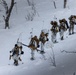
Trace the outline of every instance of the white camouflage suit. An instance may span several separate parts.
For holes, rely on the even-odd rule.
[[[67,28],[65,23],[63,21],[61,24],[60,22],[60,28],[59,26],[60,33],[60,37],[62,41],[64,37],[64,32],[65,32]]]
[[[52,26],[51,31],[51,39],[53,43],[56,43],[57,41],[56,36],[57,38],[57,32],[58,34],[57,30],[58,32],[58,27],[56,27]]]
[[[47,34],[48,34],[48,30],[46,29],[45,29],[41,30],[40,38],[41,40],[40,39],[41,43],[40,41],[41,45],[41,52],[44,52],[44,45],[47,39],[48,38],[44,35]]]
[[[18,54],[14,53],[16,54],[12,54],[12,56],[13,60],[14,60],[18,61],[21,55],[21,51],[18,47]],[[15,49],[15,47],[10,51],[13,53]],[[17,44],[17,46],[18,46],[18,45]]]
[[[35,49],[31,47],[30,46],[31,50],[31,59],[32,59],[36,58],[34,57],[35,53]],[[30,45],[31,44],[35,47],[37,47],[37,42],[35,40],[31,40],[29,44]]]
[[[73,18],[69,21],[70,25],[69,30],[69,35],[74,34],[74,24],[76,23],[76,19],[74,18]]]

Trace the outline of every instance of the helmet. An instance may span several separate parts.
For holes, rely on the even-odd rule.
[[[55,26],[57,26],[57,22],[55,20],[53,24]]]
[[[21,51],[21,54],[24,54],[24,51]]]
[[[15,44],[15,47],[17,47],[17,44]]]

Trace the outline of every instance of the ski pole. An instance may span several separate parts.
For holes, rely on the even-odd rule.
[[[18,43],[20,38],[22,34],[22,31],[19,35],[18,40],[17,38],[17,43]]]
[[[43,21],[42,30],[44,26],[44,19]]]

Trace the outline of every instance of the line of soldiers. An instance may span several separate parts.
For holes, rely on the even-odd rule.
[[[14,47],[10,52],[11,54],[10,53],[10,58],[8,59],[11,59],[11,56],[13,58],[15,66],[16,65],[18,65],[18,61],[22,61],[21,57],[22,53],[23,55],[24,53],[22,50],[23,47],[21,46],[25,46],[31,49],[31,60],[34,60],[35,58],[35,51],[36,51],[42,54],[45,53],[44,48],[45,43],[50,40],[48,38],[49,32],[44,30],[43,31],[42,29],[39,37],[39,39],[36,35],[31,37],[29,45],[26,45],[21,42],[17,41],[17,45],[16,43]],[[60,25],[57,25],[59,24],[55,21],[51,21],[51,23],[50,23],[52,26],[50,30],[52,32],[51,37],[51,39],[53,43],[57,43],[57,39],[56,39],[58,31],[60,33],[60,37],[62,41],[64,38],[64,33],[68,28],[69,30],[69,35],[74,34],[74,26],[76,23],[76,16],[75,15],[71,15],[69,18],[69,22],[70,26],[68,26],[68,21],[67,23],[66,19],[59,20]],[[38,49],[40,46],[40,50]]]
[[[59,21],[60,25],[59,23],[59,26],[57,21],[51,21],[50,25],[51,24],[52,25],[51,29],[50,29],[52,33],[51,38],[51,39],[53,43],[57,43],[57,39],[56,39],[58,31],[60,34],[60,39],[63,40],[64,38],[64,32],[67,31],[68,28],[69,34],[69,35],[74,34],[74,27],[76,23],[76,16],[75,15],[71,15],[68,19],[69,19],[69,26],[67,20],[64,18],[60,20]]]
[[[41,33],[39,39],[36,35],[31,38],[30,41],[29,45],[26,45],[21,42],[18,41],[17,44],[15,44],[14,48],[9,52],[11,53],[9,59],[11,59],[11,57],[12,57],[14,61],[14,65],[18,66],[16,65],[18,65],[18,61],[22,61],[21,56],[21,55],[25,53],[22,51],[22,45],[27,47],[31,49],[31,60],[34,60],[35,58],[35,51],[36,51],[42,54],[45,53],[44,50],[44,45],[47,40],[48,42],[48,32],[41,31]],[[41,47],[41,50],[37,49],[40,47]]]

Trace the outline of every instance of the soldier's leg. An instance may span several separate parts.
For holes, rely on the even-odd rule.
[[[11,60],[12,55],[10,55],[9,60]]]
[[[53,43],[55,43],[56,39],[56,37],[55,33],[52,33],[52,38],[51,38]]]
[[[74,34],[74,25],[72,25],[72,34]]]
[[[55,33],[54,36],[54,43],[57,43],[57,33]]]
[[[34,50],[31,49],[31,60],[34,60]]]
[[[72,29],[70,24],[69,31],[69,35],[71,35],[71,29]]]
[[[39,53],[44,53],[44,45],[41,41],[41,52]]]
[[[16,65],[17,67],[19,58],[17,54],[16,54],[12,56],[14,61],[14,65]]]
[[[18,60],[15,59],[14,61],[14,65],[16,65],[17,67],[18,63]]]
[[[62,37],[62,32],[60,30],[60,40]]]
[[[60,35],[61,40],[65,39],[64,38],[64,30],[61,30]]]
[[[52,43],[53,42],[53,38],[54,36],[52,32],[51,39]]]

